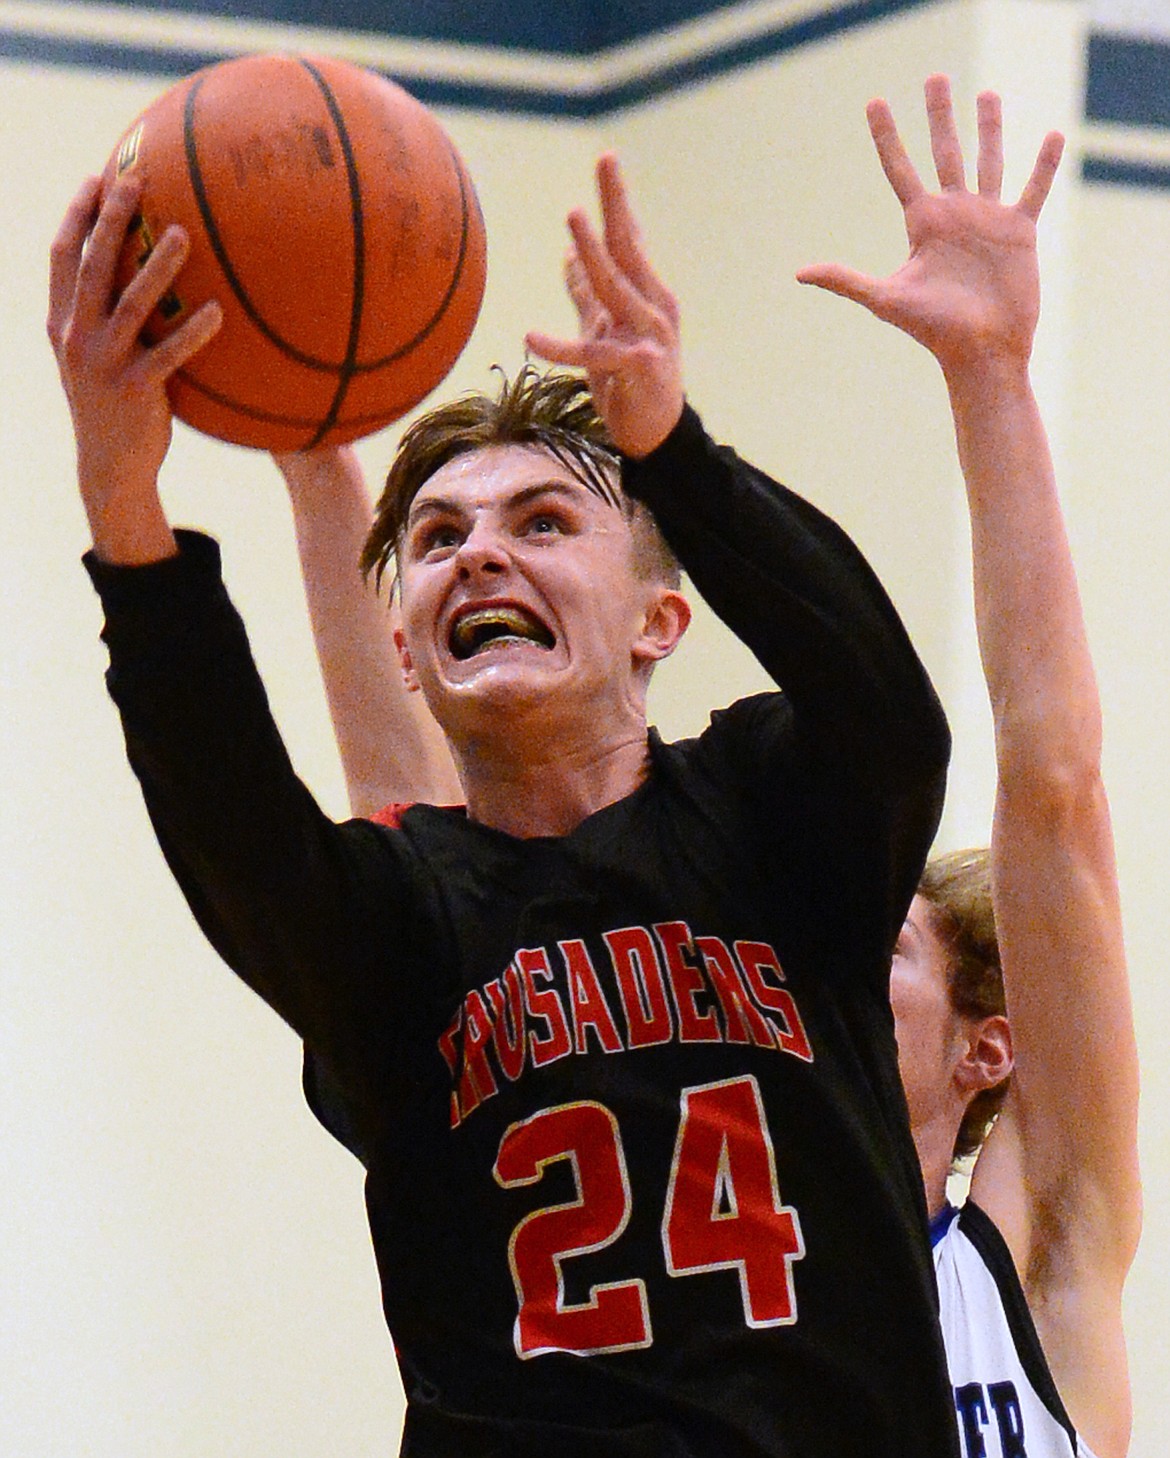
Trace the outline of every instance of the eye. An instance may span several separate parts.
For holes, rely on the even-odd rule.
[[[557,537],[572,535],[576,529],[574,519],[570,512],[557,506],[541,505],[520,520],[517,530],[519,536],[540,538]]]
[[[456,549],[460,545],[461,537],[459,529],[452,523],[438,521],[420,527],[413,536],[411,543],[411,553],[417,559],[442,555]]]

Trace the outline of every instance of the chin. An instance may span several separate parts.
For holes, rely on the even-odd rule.
[[[557,672],[552,665],[500,660],[480,663],[470,660],[457,664],[455,670],[426,688],[424,694],[429,708],[441,725],[464,723],[470,717],[489,711],[493,716],[519,712],[547,703],[559,687]]]

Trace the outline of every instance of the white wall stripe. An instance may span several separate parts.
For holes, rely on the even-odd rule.
[[[1160,165],[1170,164],[1170,130],[1161,128],[1148,128],[1094,124],[1086,124],[1081,132],[1084,150],[1128,161],[1137,161]]]
[[[0,28],[27,35],[180,51],[196,48],[229,54],[265,50],[323,51],[402,76],[557,92],[577,98],[646,78],[675,65],[708,57],[842,8],[838,0],[753,0],[671,28],[640,41],[572,59],[532,51],[420,41],[374,33],[216,17],[203,14],[36,0],[0,0]]]
[[[1170,3],[1166,0],[1096,0],[1090,10],[1091,23],[1095,30],[1137,38],[1170,39]]]

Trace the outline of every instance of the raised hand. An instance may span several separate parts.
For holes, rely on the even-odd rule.
[[[1003,161],[1001,101],[994,92],[978,96],[977,192],[969,191],[947,77],[936,74],[924,83],[933,158],[940,190],[928,193],[901,140],[887,102],[875,99],[867,108],[869,127],[884,172],[903,208],[910,253],[906,263],[887,279],[879,279],[835,263],[802,268],[797,279],[854,300],[918,340],[935,355],[946,374],[987,361],[1027,366],[1039,312],[1039,280],[1036,256],[1036,222],[1053,183],[1063,148],[1063,137],[1054,131],[1045,137],[1028,181],[1015,205],[1001,202]]]
[[[599,239],[582,209],[574,210],[567,219],[573,241],[565,265],[566,285],[579,317],[579,338],[565,339],[534,331],[525,337],[529,350],[546,360],[586,370],[595,404],[618,448],[631,457],[644,457],[665,439],[679,419],[684,404],[678,302],[647,261],[615,155],[608,153],[599,158],[596,175],[604,230]]]
[[[115,296],[115,268],[120,249],[141,194],[141,182],[130,173],[117,181],[100,206],[100,180],[90,177],[72,201],[52,246],[47,327],[71,413],[77,446],[79,484],[98,552],[114,561],[148,560],[173,550],[173,542],[157,502],[157,476],[170,443],[173,421],[166,393],[166,381],[220,327],[219,305],[207,303],[162,343],[149,347],[140,338],[145,322],[181,268],[189,244],[179,228],[168,228],[145,264],[119,298]]]

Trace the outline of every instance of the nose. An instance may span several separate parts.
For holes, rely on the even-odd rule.
[[[460,544],[456,554],[456,563],[459,574],[465,580],[481,573],[497,575],[507,570],[509,559],[502,535],[496,527],[480,518],[475,521],[471,529]]]

